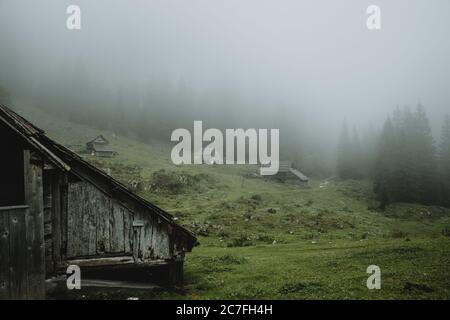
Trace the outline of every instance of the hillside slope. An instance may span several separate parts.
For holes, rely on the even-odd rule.
[[[157,204],[175,216],[177,220],[198,234],[201,245],[187,256],[185,293],[119,290],[99,291],[83,290],[74,297],[119,298],[134,296],[142,298],[266,298],[331,298],[335,299],[426,298],[450,299],[450,236],[443,234],[444,227],[450,226],[450,209],[407,204],[396,204],[383,211],[377,210],[369,181],[312,181],[308,189],[265,181],[257,175],[257,168],[252,166],[174,166],[170,160],[170,145],[158,141],[140,142],[134,139],[84,125],[77,124],[32,108],[20,108],[16,111],[46,131],[49,136],[73,150],[121,181],[141,196]],[[85,143],[101,133],[109,139],[119,155],[110,159],[98,159],[83,153]],[[372,264],[380,266],[382,273],[382,289],[371,291],[366,288],[366,268]]]

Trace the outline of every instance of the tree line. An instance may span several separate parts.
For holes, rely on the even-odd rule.
[[[148,142],[153,138],[168,142],[172,130],[179,128],[190,128],[195,120],[202,120],[206,127],[222,129],[231,128],[280,128],[280,159],[293,161],[294,165],[308,176],[316,178],[327,178],[336,172],[341,179],[371,179],[374,184],[374,190],[382,206],[398,201],[450,206],[450,119],[446,116],[443,127],[442,137],[434,142],[426,112],[420,104],[413,112],[408,108],[396,108],[381,129],[367,128],[361,131],[344,123],[339,139],[337,159],[333,159],[336,142],[302,118],[301,106],[284,105],[278,101],[250,100],[241,96],[239,90],[224,86],[213,89],[200,91],[190,85],[188,81],[180,81],[176,84],[162,77],[150,78],[147,82],[134,85],[125,79],[122,85],[116,82],[93,82],[82,61],[76,65],[64,65],[63,76],[58,72],[47,72],[45,81],[37,83],[31,81],[8,86],[0,84],[0,102],[10,106],[15,97],[24,97],[40,109],[66,117],[71,121],[86,124]],[[4,84],[10,83],[3,79]]]
[[[429,122],[423,106],[419,104],[413,112],[409,107],[401,108],[397,107],[392,114],[388,116],[380,132],[366,136],[362,143],[355,128],[352,133],[344,122],[339,142],[337,171],[340,179],[359,179],[368,178],[373,180],[374,191],[382,207],[394,202],[406,202],[450,206],[450,116],[447,115],[444,119],[439,142],[435,142]]]

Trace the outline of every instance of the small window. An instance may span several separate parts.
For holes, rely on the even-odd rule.
[[[23,205],[25,204],[24,187],[24,161],[23,150],[19,147],[13,146],[9,143],[1,146],[3,150],[0,160],[0,206],[10,206]]]

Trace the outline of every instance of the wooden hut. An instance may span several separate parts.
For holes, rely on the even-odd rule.
[[[277,174],[270,176],[265,176],[266,179],[278,181],[279,182],[293,184],[301,186],[308,186],[309,178],[297,169],[293,168],[291,161],[279,161],[279,169]]]
[[[115,155],[116,153],[110,144],[109,140],[104,137],[103,135],[99,135],[94,139],[86,143],[86,148],[91,154],[91,155],[99,157],[111,157]]]
[[[32,299],[45,297],[45,279],[65,273],[68,265],[75,264],[81,267],[82,274],[97,270],[105,271],[138,269],[157,270],[159,279],[170,285],[181,285],[183,277],[183,264],[185,253],[190,252],[197,243],[195,236],[189,231],[176,223],[168,213],[132,193],[124,186],[74,153],[47,137],[44,132],[5,106],[0,105],[0,132],[2,153],[0,171],[0,299]]]

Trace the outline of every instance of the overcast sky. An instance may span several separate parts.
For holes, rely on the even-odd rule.
[[[342,121],[344,117],[351,122],[378,124],[395,105],[416,105],[420,99],[434,122],[450,109],[450,1],[446,0],[308,0],[76,0],[32,1],[0,0],[0,66],[9,65],[45,81],[45,70],[56,70],[69,61],[83,60],[95,82],[114,81],[138,85],[153,77],[167,77],[174,82],[184,79],[200,91],[222,86],[231,86],[248,97],[278,101],[292,108],[300,108],[307,119],[321,119],[321,125]],[[82,31],[69,31],[66,27],[66,7],[71,4],[78,4],[82,11]],[[381,7],[382,30],[371,31],[366,28],[366,9],[371,3]]]

